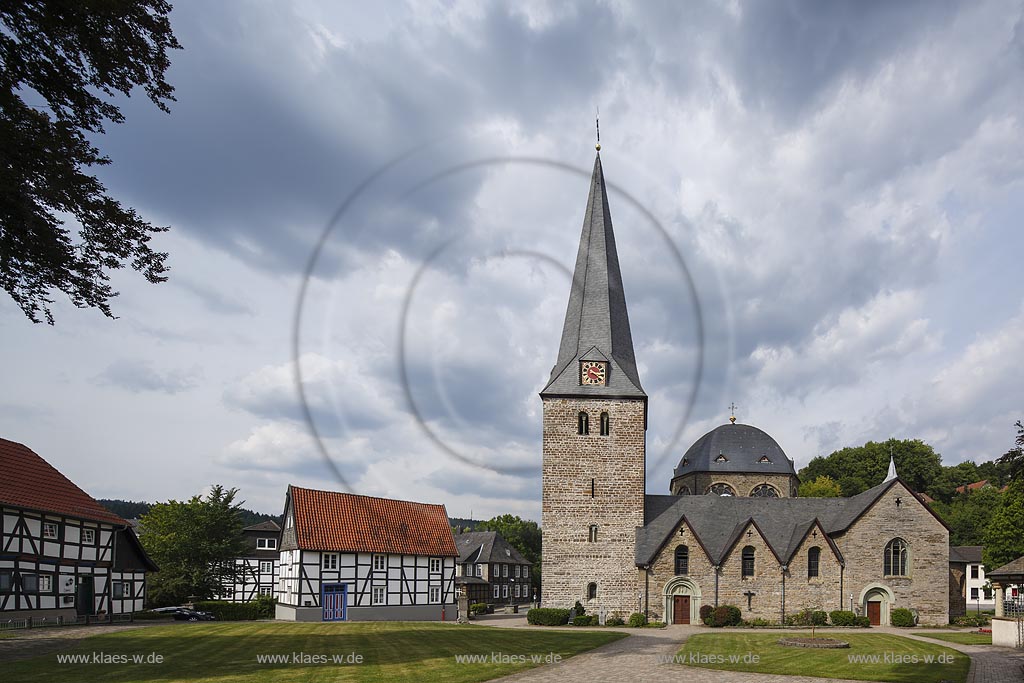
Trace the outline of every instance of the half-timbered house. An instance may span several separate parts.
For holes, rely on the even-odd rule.
[[[290,485],[286,496],[284,529],[281,538],[280,569],[276,613],[278,619],[300,621],[371,620],[433,620],[456,619],[454,576],[458,554],[444,506],[301,488]]]
[[[281,528],[273,519],[243,528],[242,533],[248,548],[245,555],[234,559],[236,571],[232,582],[225,583],[219,596],[220,599],[235,602],[250,602],[260,596],[273,596],[278,584],[280,551],[279,542]]]
[[[493,531],[465,532],[455,536],[456,544],[460,553],[455,581],[466,593],[470,603],[515,604],[529,602],[533,596],[530,573],[532,564],[499,534]]]
[[[16,442],[0,438],[0,514],[3,520],[0,535],[0,616],[4,619],[24,619],[71,622],[83,617],[125,614],[142,609],[145,598],[146,572],[158,570],[147,556],[128,522],[109,511],[29,448]]]

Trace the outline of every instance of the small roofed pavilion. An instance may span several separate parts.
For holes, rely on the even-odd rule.
[[[995,595],[995,616],[999,617],[1004,616],[1004,590],[1007,586],[1024,584],[1024,555],[991,572],[986,575],[993,587]]]

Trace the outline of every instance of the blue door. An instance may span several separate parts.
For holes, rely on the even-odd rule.
[[[337,584],[323,584],[321,598],[323,621],[346,621],[347,592],[347,584],[335,583]]]

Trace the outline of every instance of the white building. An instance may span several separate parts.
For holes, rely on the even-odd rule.
[[[248,547],[246,554],[235,559],[236,574],[233,582],[225,583],[217,599],[241,603],[253,601],[259,596],[274,596],[278,584],[280,551],[279,547],[281,528],[273,519],[243,528],[242,533]]]
[[[386,620],[455,620],[457,608],[454,583],[455,567],[458,554],[444,506],[309,489],[290,486],[285,500],[285,525],[282,532],[276,614],[277,619],[297,621]]]

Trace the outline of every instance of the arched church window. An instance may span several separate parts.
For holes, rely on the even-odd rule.
[[[907,576],[909,567],[908,558],[908,545],[905,540],[898,538],[894,538],[886,544],[884,551],[884,574],[888,576]]]
[[[598,527],[597,525],[589,525],[588,542],[597,542]]]
[[[589,417],[587,413],[581,410],[578,415],[578,435],[589,435]]]
[[[592,582],[587,585],[587,599],[595,599],[597,596],[597,583]]]
[[[753,546],[747,546],[743,548],[742,555],[742,577],[753,577],[754,575],[755,550]]]
[[[684,545],[679,545],[675,551],[675,575],[688,575],[688,562],[689,556],[688,551],[688,547]]]
[[[678,489],[677,495],[691,495],[691,492],[688,486],[684,485]]]
[[[735,496],[735,490],[728,484],[720,482],[711,485],[707,488],[705,493],[722,496]]]
[[[820,548],[815,546],[809,549],[808,554],[808,567],[807,574],[809,578],[815,577],[819,577]]]
[[[610,418],[608,412],[602,412],[600,416],[600,436],[608,436],[610,433]]]
[[[768,484],[760,484],[752,489],[750,496],[753,497],[759,497],[776,498],[780,497],[778,491],[775,487]]]

